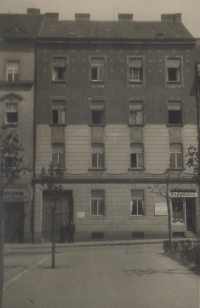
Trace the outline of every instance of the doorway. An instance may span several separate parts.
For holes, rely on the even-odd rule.
[[[3,204],[4,208],[5,218],[4,223],[5,221],[4,230],[4,239],[5,243],[23,243],[23,237],[24,211],[24,203],[16,202],[6,202]]]
[[[196,218],[195,211],[195,199],[193,198],[187,198],[186,201],[186,223],[187,231],[195,232],[195,216]]]

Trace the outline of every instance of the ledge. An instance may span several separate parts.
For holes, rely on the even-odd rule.
[[[106,171],[106,168],[89,168],[88,171],[91,172],[102,172]]]
[[[104,219],[105,220],[106,219],[104,215],[100,216],[102,215],[93,215],[95,216],[90,215],[89,218],[91,220],[97,220]]]
[[[128,168],[128,171],[145,171],[147,169],[145,168]]]
[[[144,124],[129,124],[126,126],[131,127],[144,127],[146,125]]]
[[[49,126],[54,127],[66,127],[68,125],[66,124],[49,124]]]
[[[34,81],[16,81],[18,82],[14,81],[13,82],[5,81],[0,81],[0,87],[19,87],[17,88],[24,87],[28,87],[33,85],[34,83]]]
[[[184,124],[166,124],[167,127],[184,127]]]
[[[88,125],[91,127],[105,127],[107,125],[105,123],[101,124],[92,124],[92,123]]]

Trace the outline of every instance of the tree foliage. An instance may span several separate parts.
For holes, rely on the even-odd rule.
[[[194,180],[199,182],[200,180],[200,171],[199,158],[199,154],[198,149],[194,146],[190,145],[189,149],[188,147],[188,152],[186,156],[188,158],[187,165],[191,168],[193,168],[193,176]]]

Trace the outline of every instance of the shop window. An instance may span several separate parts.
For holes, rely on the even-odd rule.
[[[55,167],[57,167],[57,165],[60,165],[63,169],[65,166],[65,145],[61,143],[55,143],[53,144],[52,145],[52,161]]]
[[[167,81],[170,82],[181,82],[181,59],[179,58],[168,58],[167,61]]]
[[[141,144],[132,144],[131,146],[130,163],[130,168],[143,168],[144,164],[143,163],[143,145]]]
[[[105,58],[91,58],[91,81],[96,82],[104,82],[105,80]]]
[[[144,215],[144,192],[140,190],[132,190],[131,193],[131,215],[136,216],[140,216]]]
[[[92,190],[91,193],[91,215],[98,216],[103,216],[104,214],[104,191],[102,190]]]
[[[66,120],[65,119],[65,103],[63,102],[53,102],[52,107],[52,124],[65,124]]]
[[[173,168],[183,168],[183,159],[182,146],[181,144],[177,144],[173,143],[175,144],[170,144],[170,167]]]
[[[177,224],[184,224],[184,212],[183,199],[172,199],[172,223]]]
[[[131,102],[129,105],[129,124],[132,125],[139,125],[143,124],[143,106],[142,102],[138,101],[139,102]]]
[[[102,145],[100,145],[96,144],[98,145],[93,145],[92,148],[92,168],[104,168],[104,146]]]
[[[102,102],[94,102],[93,104],[92,102],[91,109],[91,124],[96,125],[103,125],[104,123],[104,103]]]
[[[7,60],[6,75],[6,80],[10,82],[19,81],[19,74],[20,62],[18,61],[9,60],[8,62]]]
[[[182,117],[181,106],[181,102],[169,102],[168,105],[168,123],[174,125],[182,124]]]
[[[6,103],[5,108],[5,123],[8,124],[12,124],[16,125],[18,122],[18,104],[16,103]]]
[[[143,82],[143,58],[131,58],[131,56],[128,60],[129,67],[128,70],[129,70],[128,74],[128,78],[129,82]]]
[[[53,60],[53,81],[65,81],[66,79],[66,57],[54,57]]]

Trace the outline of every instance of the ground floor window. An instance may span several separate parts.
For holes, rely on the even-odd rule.
[[[184,224],[185,220],[184,215],[184,204],[183,199],[172,199],[172,223],[179,224]]]
[[[92,190],[91,193],[91,215],[104,215],[104,191],[102,190]]]
[[[144,215],[144,192],[140,190],[132,190],[131,193],[131,215],[138,216]]]

